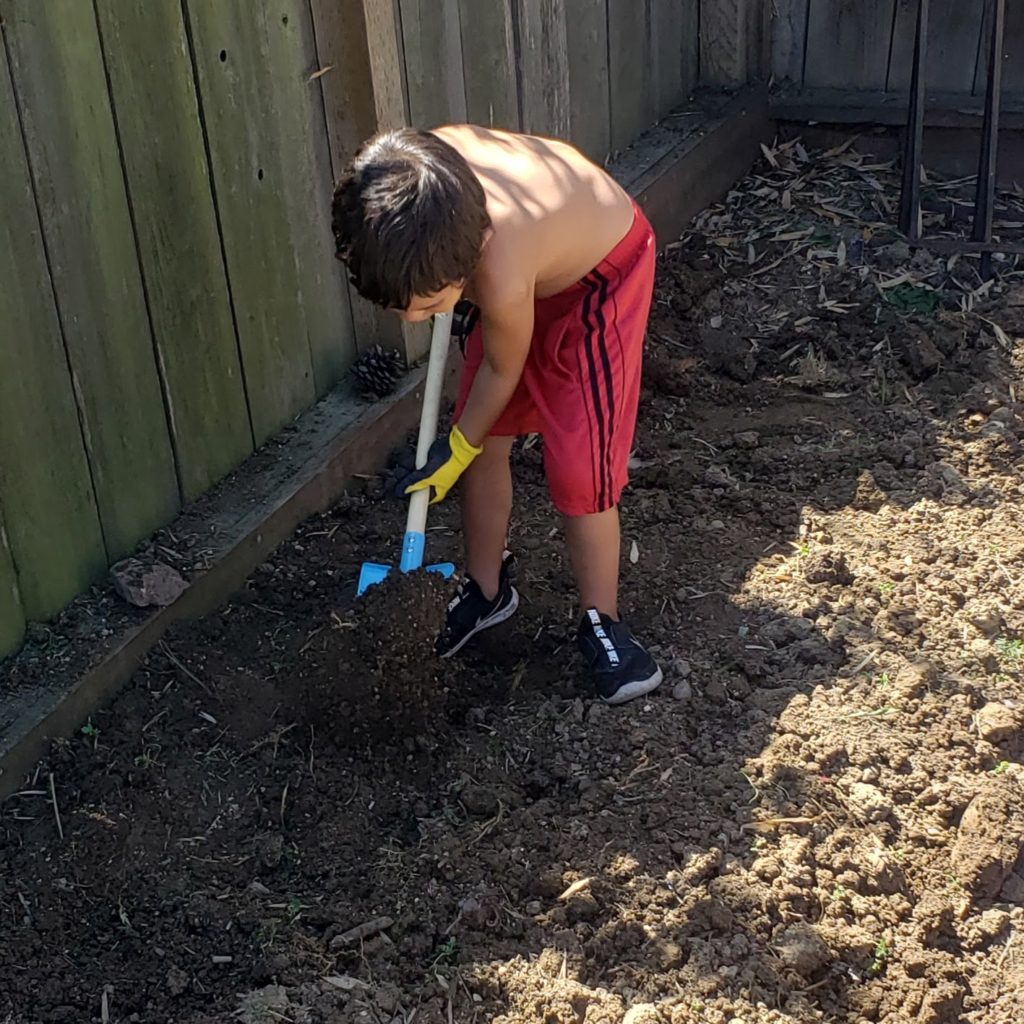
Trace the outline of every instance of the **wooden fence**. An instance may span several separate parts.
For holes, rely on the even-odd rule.
[[[906,92],[911,73],[918,0],[769,0],[775,4],[772,22],[772,74],[778,82],[789,82],[805,90],[855,90],[879,92]],[[974,95],[984,92],[988,68],[989,0],[931,0],[925,86],[931,91],[947,94]],[[1024,97],[1024,3],[1008,2],[1004,51],[1004,91]]]
[[[422,126],[459,119],[568,137],[601,160],[684,100],[698,75],[698,0],[172,0],[0,0],[0,550],[0,656],[18,645],[26,621],[50,619],[64,604],[337,382],[360,346],[381,336],[381,318],[352,296],[331,248],[329,206],[331,178],[361,140],[378,128],[407,121]]]

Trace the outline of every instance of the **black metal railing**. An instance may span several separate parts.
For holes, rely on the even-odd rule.
[[[987,81],[971,238],[927,238],[922,236],[921,193],[922,147],[925,110],[925,71],[930,0],[919,0],[906,135],[903,150],[903,177],[898,226],[910,242],[937,252],[979,254],[983,279],[991,278],[993,253],[1024,254],[1024,243],[993,241],[993,232],[1005,24],[1006,0],[989,0],[982,15],[991,27]]]

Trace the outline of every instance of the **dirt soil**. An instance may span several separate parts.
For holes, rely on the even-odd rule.
[[[852,151],[810,154],[783,146],[662,258],[632,483],[623,505],[623,603],[635,631],[657,651],[667,682],[651,698],[614,710],[592,700],[579,681],[573,641],[577,613],[562,543],[544,491],[539,440],[516,451],[517,504],[511,539],[523,609],[449,665],[402,643],[386,593],[361,607],[353,596],[361,561],[395,559],[404,515],[376,479],[300,530],[224,609],[169,636],[117,699],[53,752],[0,812],[0,1020],[380,1024],[743,1024],[847,1022],[1010,1024],[1024,1020],[1024,488],[1021,477],[1024,278],[1007,262],[996,285],[982,285],[973,262],[914,256],[891,235],[893,170]],[[459,557],[455,501],[432,515],[428,557]],[[422,578],[410,607],[420,631],[440,622],[446,590]],[[402,670],[378,673],[380,653]]]

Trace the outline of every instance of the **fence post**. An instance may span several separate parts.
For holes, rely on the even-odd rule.
[[[361,143],[378,132],[408,125],[408,107],[401,27],[395,0],[311,0],[319,67],[333,171],[336,180]],[[403,325],[395,315],[378,309],[352,291],[351,302],[357,345],[361,351],[376,344],[403,349],[410,364],[426,353],[430,333],[421,325]]]

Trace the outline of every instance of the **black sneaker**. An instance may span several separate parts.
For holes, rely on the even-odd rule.
[[[621,704],[658,688],[663,678],[662,671],[652,657],[632,635],[624,622],[618,622],[590,608],[583,617],[578,630],[577,642],[598,695],[608,704]]]
[[[467,576],[460,585],[455,597],[448,606],[446,625],[437,643],[437,651],[442,658],[448,658],[459,652],[473,636],[510,618],[519,606],[519,594],[511,582],[509,570],[510,555],[506,554],[501,565],[498,591],[493,601],[485,598],[476,582]]]

